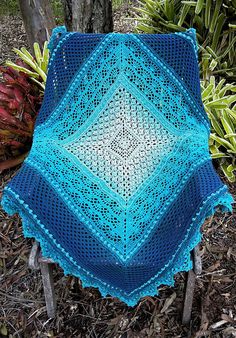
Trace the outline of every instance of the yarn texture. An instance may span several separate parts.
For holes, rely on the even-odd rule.
[[[118,297],[129,305],[135,305],[144,295],[156,295],[161,284],[174,285],[174,273],[191,269],[190,251],[201,241],[201,224],[218,208],[224,212],[231,211],[233,199],[213,167],[208,147],[210,129],[209,121],[201,100],[196,33],[193,28],[181,33],[161,34],[138,34],[126,33],[92,34],[69,32],[63,27],[56,27],[48,44],[51,52],[44,100],[36,122],[31,151],[17,174],[4,189],[1,204],[8,214],[19,213],[22,219],[24,235],[39,240],[44,255],[58,262],[66,274],[71,274],[81,278],[83,286],[97,286],[104,296],[109,295]]]

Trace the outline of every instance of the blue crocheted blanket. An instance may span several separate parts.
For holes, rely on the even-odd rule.
[[[123,34],[119,33],[95,34],[70,33],[62,27],[54,29],[49,46],[51,53],[44,100],[36,124],[32,148],[21,169],[3,191],[2,207],[10,214],[18,213],[22,216],[24,236],[36,238],[40,243],[43,253],[59,263],[65,273],[80,277],[84,286],[97,286],[104,297],[108,294],[118,297],[129,305],[134,305],[143,296],[156,294],[160,284],[173,285],[175,272],[191,269],[190,251],[201,241],[200,228],[206,217],[214,213],[217,206],[224,211],[230,211],[233,199],[213,168],[208,148],[209,122],[201,100],[196,35],[195,29],[190,29],[182,33],[162,34]]]

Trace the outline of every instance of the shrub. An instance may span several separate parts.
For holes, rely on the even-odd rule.
[[[236,61],[236,37],[235,33],[236,25],[236,4],[234,0],[204,0],[192,1],[170,0],[140,0],[141,4],[140,8],[135,8],[139,14],[137,18],[139,23],[137,27],[138,31],[143,31],[147,33],[167,33],[175,31],[183,31],[187,28],[194,27],[197,32],[197,36],[200,47],[200,63],[202,75],[204,79],[209,79],[210,74],[223,76],[232,79],[236,79],[236,69],[235,65]]]
[[[5,169],[13,167],[22,162],[30,149],[32,141],[32,137],[35,120],[41,104],[42,96],[37,86],[31,82],[29,75],[16,71],[9,67],[0,67],[0,70],[3,75],[3,80],[0,84],[0,160],[0,172]]]
[[[207,113],[210,119],[212,128],[209,142],[211,155],[213,159],[218,159],[220,167],[229,181],[234,182],[235,180],[235,176],[234,172],[236,169],[236,96],[236,86],[232,84],[225,84],[225,79],[222,79],[217,85],[214,77],[212,76],[209,81],[202,81],[201,85],[202,89],[202,99]]]
[[[193,27],[196,29],[199,46],[199,54],[201,78],[202,98],[206,111],[210,119],[212,129],[209,142],[212,158],[217,160],[226,177],[231,181],[235,181],[236,159],[236,94],[236,86],[232,83],[236,78],[236,37],[235,33],[236,27],[236,4],[235,0],[199,0],[195,1],[173,0],[140,0],[141,7],[136,9],[139,14],[137,18],[138,22],[137,30],[147,33],[167,33],[179,31],[184,31],[188,28]]]
[[[13,49],[20,58],[14,63],[10,61],[6,61],[6,67],[0,67],[2,74],[2,82],[0,82],[0,163],[0,172],[4,170],[15,166],[23,161],[31,147],[32,142],[32,138],[36,117],[41,105],[46,80],[49,55],[46,41],[42,54],[37,43],[34,44],[35,58],[23,47],[21,50]]]
[[[49,51],[47,47],[49,42],[45,41],[42,54],[38,43],[34,43],[33,47],[35,56],[33,56],[29,53],[25,47],[18,49],[14,48],[13,51],[17,54],[20,59],[15,63],[11,61],[6,61],[6,65],[22,73],[28,74],[31,79],[35,82],[44,90],[47,76],[47,71],[49,59]]]

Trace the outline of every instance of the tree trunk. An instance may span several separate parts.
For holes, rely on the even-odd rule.
[[[53,15],[52,9],[49,1],[45,0],[19,0],[19,4],[23,21],[27,35],[28,40],[31,50],[33,47],[33,43],[37,41],[42,48],[44,41],[49,39],[52,30],[55,26],[55,21]]]
[[[67,29],[67,31],[72,31],[72,0],[63,0],[64,13],[64,17],[65,25]]]
[[[64,0],[65,18],[65,22],[68,30],[78,31],[84,33],[105,33],[112,32],[113,30],[112,4],[111,0]]]

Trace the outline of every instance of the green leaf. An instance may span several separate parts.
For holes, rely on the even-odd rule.
[[[221,122],[225,130],[227,135],[231,135],[234,133],[233,127],[231,123],[230,119],[227,114],[225,110],[224,112],[223,110],[221,118]],[[231,142],[235,150],[236,148],[236,138],[233,136],[229,136],[231,137],[228,137],[230,142]]]
[[[234,90],[235,86],[233,84],[229,85],[231,84],[229,84],[225,85],[218,93],[218,96],[221,97],[225,96],[226,92],[229,91],[234,92]]]
[[[218,58],[214,50],[209,46],[207,46],[206,48],[206,52],[207,50],[216,60]]]
[[[39,74],[31,71],[28,69],[24,67],[19,66],[14,63],[10,61],[6,61],[5,64],[8,66],[12,67],[14,69],[20,71],[18,72],[23,72],[31,76],[32,77],[39,77]]]
[[[227,178],[230,182],[234,182],[235,180],[235,176],[232,171],[228,171],[228,163],[226,162],[222,163],[221,162],[220,166],[223,172]]]
[[[216,77],[212,76],[210,78],[210,84],[211,82],[214,86],[215,88],[215,78]]]
[[[206,97],[208,97],[208,96],[212,91],[214,87],[214,86],[211,82],[203,91],[201,94],[202,98],[203,101]]]
[[[219,144],[223,146],[227,149],[232,149],[232,151],[236,151],[231,143],[224,139],[219,137],[218,136],[214,134],[210,134],[210,137],[214,140],[218,142]]]
[[[228,47],[224,52],[225,53],[223,53],[218,57],[219,61],[220,59],[224,59],[234,45],[236,41],[236,35],[229,44]]]
[[[204,0],[198,0],[195,8],[195,12],[196,14],[200,14],[202,10],[204,4]]]
[[[165,14],[167,18],[169,21],[173,21],[175,12],[174,9],[174,1],[172,0],[164,0],[165,12]]]
[[[190,6],[186,4],[184,4],[181,9],[180,15],[178,23],[178,26],[182,26],[182,24],[183,24],[186,17],[190,9]]]
[[[167,23],[159,22],[160,24],[161,25],[169,29],[170,30],[175,31],[179,31],[181,32],[187,30],[183,27],[181,27],[169,22]]]
[[[221,79],[217,85],[215,90],[217,91],[215,92],[219,92],[221,89],[226,80],[227,79]]]
[[[210,108],[221,109],[229,107],[227,106],[229,105],[225,102],[224,101],[223,99],[218,99],[211,101],[206,103],[206,105],[205,103],[206,107]]]
[[[38,64],[39,66],[40,68],[41,66],[42,58],[42,54],[38,43],[36,41],[33,45],[34,51],[35,56]]]
[[[226,111],[222,111],[222,116],[220,118],[222,124],[227,134],[231,134],[235,132],[234,131],[232,128],[231,122],[228,117]]]
[[[26,55],[29,59],[34,60],[34,58],[30,53],[25,47],[21,47],[21,49],[20,49],[22,53]]]
[[[208,28],[209,28],[210,22],[211,5],[211,0],[206,0],[206,4],[205,15],[205,27]]]
[[[211,34],[212,33],[214,32],[216,23],[219,17],[219,15],[222,3],[222,0],[216,0],[214,8],[214,12],[212,17],[210,26],[209,30]]]
[[[41,87],[44,92],[45,89],[45,84],[32,77],[31,79]]]
[[[217,134],[223,138],[224,138],[224,134],[225,134],[223,130],[220,125],[220,124],[217,119],[212,112],[208,112],[208,113],[212,126]]]
[[[35,69],[36,64],[32,55],[31,54],[27,55],[23,52],[20,50],[16,48],[13,48],[13,51],[19,56],[20,56],[21,59],[32,68]]]
[[[155,27],[143,24],[141,24],[139,23],[137,27],[139,30],[144,32],[145,33],[151,34],[155,32],[155,31],[161,33],[161,31],[156,28]]]
[[[189,5],[192,6],[196,6],[197,4],[197,2],[195,1],[183,1],[180,3]]]
[[[223,26],[225,22],[226,18],[225,14],[221,13],[217,20],[216,26],[215,29],[213,36],[211,47],[214,50],[216,50],[222,31]]]
[[[212,154],[219,153],[219,150],[217,146],[213,143],[212,142],[212,146],[211,144],[209,148]]]
[[[209,67],[209,68],[212,72],[216,67],[218,63],[216,63],[218,62],[213,59],[210,64]]]
[[[224,135],[225,138],[236,137],[236,133],[230,133],[232,134],[228,134]]]
[[[236,165],[234,165],[230,164],[227,168],[227,171],[232,173],[232,172],[236,170]]]
[[[226,99],[226,101],[228,104],[229,105],[235,102],[236,102],[236,95],[229,95]]]
[[[226,156],[226,158],[230,156],[225,155],[227,154],[221,153],[220,152],[218,153],[211,154],[212,159],[225,158]]]
[[[43,71],[38,65],[35,61],[26,56],[23,52],[15,48],[14,47],[14,52],[20,56],[23,61],[27,64],[40,75],[44,82],[46,82],[46,75]]]
[[[236,111],[235,113],[232,109],[226,108],[227,113],[231,115],[236,122]]]
[[[48,43],[49,42],[45,41],[43,49],[42,60],[41,67],[45,74],[47,74],[48,66],[49,58],[49,54]]]

